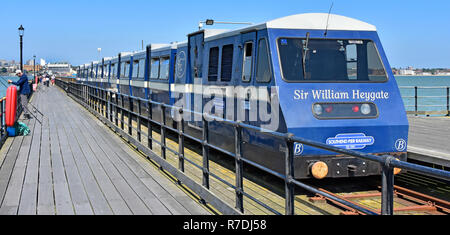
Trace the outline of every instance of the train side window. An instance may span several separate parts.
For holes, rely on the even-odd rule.
[[[242,81],[247,82],[249,82],[251,79],[253,67],[252,65],[253,53],[253,42],[246,42],[244,48],[243,68],[242,75]]]
[[[348,44],[345,49],[347,62],[347,69],[348,79],[351,80],[357,80],[357,56],[357,49],[356,44]]]
[[[130,65],[131,65],[129,61],[125,63],[124,75],[123,79],[124,78],[128,79],[130,74]]]
[[[139,70],[137,78],[138,77],[140,79],[144,79],[145,73],[145,59],[140,59],[138,63],[139,63],[138,67],[139,69],[137,70]]]
[[[111,67],[111,78],[117,78],[117,74],[116,76],[117,70],[117,64],[112,64]]]
[[[233,44],[229,44],[231,45],[227,45],[223,46],[222,51],[221,70],[221,81],[231,81],[232,76],[233,58],[234,49]]]
[[[136,60],[134,61],[133,62],[133,67],[132,74],[132,78],[138,78],[139,76],[139,62],[140,61]]]
[[[170,57],[162,57],[160,60],[160,70],[159,79],[166,80],[169,78],[169,72],[170,66],[169,68],[170,61]]]
[[[151,63],[151,71],[150,78],[153,79],[158,79],[159,77],[160,62],[159,58],[152,58]]]
[[[108,67],[108,65],[105,65],[103,70],[103,74],[104,76],[102,77],[107,78],[108,78],[109,74]]]
[[[120,78],[122,79],[126,78],[125,77],[126,63],[124,62],[122,62],[120,66]]]
[[[208,75],[208,81],[217,81],[218,75],[218,71],[219,53],[219,47],[212,47],[214,48],[210,48],[209,58]]]
[[[259,39],[258,46],[257,62],[256,69],[256,81],[259,82],[269,82],[271,79],[271,74],[268,49],[267,43],[265,38]]]

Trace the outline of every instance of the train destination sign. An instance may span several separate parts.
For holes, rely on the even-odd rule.
[[[377,100],[384,99],[384,100],[389,99],[389,92],[382,91],[374,92],[370,92],[358,90],[352,90],[352,92],[341,91],[337,91],[329,89],[324,90],[311,90],[310,92],[302,90],[294,90],[294,100],[305,100],[311,98],[311,97],[316,100],[350,100],[348,99],[358,100],[373,101]]]

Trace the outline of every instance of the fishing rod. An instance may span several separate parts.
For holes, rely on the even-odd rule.
[[[2,85],[6,87],[8,87],[8,85],[4,83],[6,82],[3,80],[6,80],[5,77],[1,76],[0,77],[1,78],[3,79],[0,79]]]

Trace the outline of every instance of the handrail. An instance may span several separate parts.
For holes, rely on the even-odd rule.
[[[203,134],[202,139],[198,139],[202,146],[203,158],[203,165],[194,165],[203,170],[203,186],[209,190],[209,176],[220,178],[209,172],[209,148],[215,149],[234,158],[236,165],[236,183],[233,187],[236,193],[236,208],[242,213],[244,212],[243,197],[247,197],[261,205],[269,207],[262,202],[245,193],[242,183],[243,179],[242,169],[244,163],[254,166],[285,181],[285,204],[285,214],[294,214],[294,185],[309,191],[329,198],[366,214],[378,214],[314,188],[295,179],[294,174],[294,143],[298,143],[337,153],[368,160],[379,163],[382,169],[382,215],[393,214],[394,176],[394,168],[405,169],[409,171],[426,174],[450,180],[450,172],[401,161],[390,155],[379,156],[341,148],[295,136],[289,133],[282,133],[270,131],[259,127],[253,126],[236,121],[223,119],[213,115],[202,113],[141,98],[110,91],[90,85],[57,80],[57,85],[60,86],[91,110],[97,112],[99,117],[119,127],[119,112],[121,122],[119,131],[125,132],[124,121],[124,113],[128,114],[128,135],[134,139],[133,143],[141,147],[141,119],[146,121],[150,131],[155,123],[161,128],[161,140],[157,143],[161,145],[161,158],[166,160],[166,150],[173,152],[179,157],[179,164],[178,171],[184,172],[184,157],[184,137],[196,138],[185,133],[183,116],[184,112],[202,116],[203,128]],[[242,133],[243,129],[255,131],[262,135],[266,135],[283,140],[285,144],[285,163],[286,169],[283,175],[257,163],[244,158],[242,154]],[[208,119],[221,122],[234,128],[235,138],[235,154],[228,151],[212,145],[208,141]],[[177,120],[178,130],[172,128],[165,123],[165,115],[167,107],[179,113],[181,119]],[[179,142],[179,150],[174,150],[165,145],[166,130],[171,130],[178,134]],[[152,105],[158,105],[161,110],[161,122],[152,119]],[[142,115],[142,103],[148,104],[148,118]],[[153,138],[152,134],[148,133],[148,146],[143,146],[151,150]],[[137,118],[138,124],[137,130],[132,127],[132,118]],[[132,136],[133,129],[139,134],[137,142]],[[125,96],[128,100],[129,108],[125,108]],[[134,101],[138,106],[138,112],[134,112]],[[119,106],[119,96],[121,101]]]
[[[450,116],[450,87],[448,86],[399,86],[400,89],[414,89],[414,94],[413,96],[409,95],[402,96],[403,99],[414,99],[414,104],[412,105],[405,105],[405,107],[414,107],[414,111],[408,111],[406,112],[411,113],[417,116],[421,113],[424,113],[428,115],[430,115],[426,113],[434,114],[432,113],[444,113],[446,117],[447,116]],[[418,94],[420,89],[445,89],[446,91],[446,95],[420,95]],[[432,104],[434,105],[426,104],[419,104],[419,99],[423,99],[424,98],[446,98],[446,102],[441,104]],[[446,109],[431,111],[419,110],[419,107],[446,107]]]

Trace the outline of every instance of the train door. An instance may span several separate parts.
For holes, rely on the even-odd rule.
[[[188,36],[188,58],[190,73],[190,77],[193,89],[191,96],[191,109],[198,113],[203,113],[203,88],[202,84],[203,70],[204,44],[204,33],[202,30],[201,32],[195,33]],[[190,122],[188,122],[188,125],[194,128],[202,128],[202,121],[201,117],[197,115],[193,115]]]
[[[277,109],[278,108],[277,91],[273,77],[272,64],[270,54],[268,35],[266,30],[258,31],[257,40],[255,47],[256,51],[255,58],[255,78],[254,84],[257,91],[257,119],[256,123],[252,123],[253,125],[274,131],[277,131],[279,127],[280,114]]]
[[[251,119],[251,109],[255,106],[252,102],[251,98],[255,96],[255,92],[252,88],[255,82],[254,79],[255,50],[256,36],[256,31],[241,34],[242,55],[242,59],[241,78],[239,82],[244,90],[244,91],[240,97],[237,93],[236,106],[236,118],[244,123],[249,124]]]

